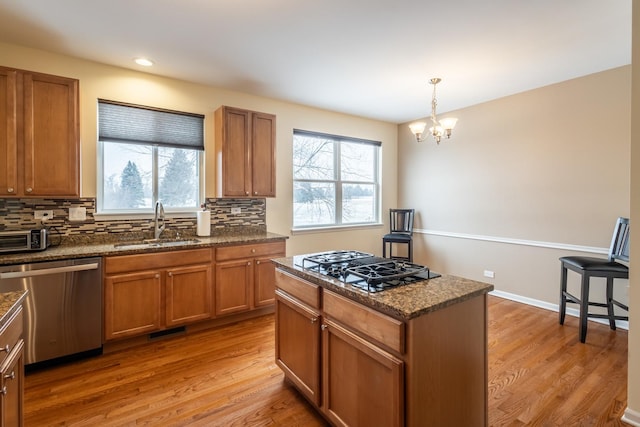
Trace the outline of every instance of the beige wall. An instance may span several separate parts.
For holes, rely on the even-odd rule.
[[[631,67],[627,66],[526,92],[452,112],[460,119],[451,139],[437,145],[433,142],[416,143],[406,125],[399,126],[398,204],[417,209],[416,259],[429,265],[436,270],[490,282],[499,290],[551,304],[558,303],[559,256],[570,254],[575,247],[608,248],[616,217],[629,215],[630,84]],[[626,286],[620,286],[617,293],[620,299],[627,301]],[[484,270],[495,271],[495,279],[483,277]],[[570,284],[577,286],[577,274]]]
[[[640,426],[640,324],[638,316],[640,303],[640,256],[640,234],[632,227],[630,286],[629,298],[630,302],[630,319],[628,365],[628,392],[627,413],[628,421],[633,421],[635,425]],[[636,224],[640,219],[640,67],[640,7],[634,7],[639,4],[635,0],[633,6],[632,61],[633,70],[632,77],[632,92],[631,151],[631,217],[632,224]]]
[[[397,128],[395,124],[366,119],[220,89],[152,75],[12,45],[0,43],[0,65],[76,78],[80,79],[82,175],[81,193],[83,197],[96,197],[96,171],[97,97],[132,103],[205,114],[206,119],[206,192],[208,197],[214,197],[215,187],[215,177],[213,147],[213,111],[221,105],[226,105],[277,114],[277,198],[267,199],[267,227],[269,231],[289,236],[292,220],[292,152],[291,148],[292,130],[295,128],[381,141],[383,156],[382,207],[384,211],[396,204]],[[289,254],[344,248],[381,251],[381,238],[383,226],[358,230],[349,230],[342,232],[309,233],[291,236],[287,249]]]

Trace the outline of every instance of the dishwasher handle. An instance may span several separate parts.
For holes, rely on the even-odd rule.
[[[24,278],[38,276],[54,274],[92,270],[98,269],[98,263],[90,263],[88,264],[75,265],[32,270],[12,272],[6,272],[0,273],[0,279]]]

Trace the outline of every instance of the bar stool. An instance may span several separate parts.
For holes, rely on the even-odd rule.
[[[627,311],[629,307],[613,299],[613,291],[614,279],[619,278],[628,279],[629,271],[626,265],[616,262],[616,260],[629,261],[629,219],[620,217],[617,221],[607,259],[577,256],[561,257],[561,280],[559,318],[559,323],[564,324],[567,303],[574,303],[579,304],[579,338],[583,344],[586,339],[588,317],[609,319],[609,325],[612,330],[616,329],[615,320],[628,320],[628,316],[615,315],[613,306],[617,306]],[[590,281],[591,277],[599,277],[606,278],[606,303],[589,301]],[[567,292],[567,269],[577,272],[581,275],[581,289],[579,298]],[[589,313],[589,306],[607,307],[607,314],[601,314]]]
[[[383,236],[383,257],[387,258],[386,253],[387,244],[389,244],[389,258],[413,262],[413,246],[412,237],[414,214],[414,209],[390,209],[390,233]],[[393,244],[407,244],[407,256],[393,256]]]

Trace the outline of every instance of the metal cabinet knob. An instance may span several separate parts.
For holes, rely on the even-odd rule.
[[[318,319],[315,317],[314,317],[310,319],[312,324],[316,323]]]
[[[7,379],[11,379],[11,380],[15,379],[15,371],[12,370],[10,374],[4,375],[4,378]]]
[[[7,189],[8,194],[9,193],[13,193],[14,192],[14,188],[11,187]]]
[[[173,276],[172,272],[168,272],[168,276],[171,277]]]
[[[326,324],[322,324],[321,326],[321,330],[324,331],[326,329],[327,329],[328,326]]]
[[[29,193],[30,193],[34,190],[30,187],[28,187],[27,189],[26,187],[26,192]]]
[[[258,192],[256,191],[255,190],[254,195],[258,195]]]
[[[260,261],[259,260],[255,262],[257,263],[255,264],[260,265]]]
[[[248,190],[247,192],[246,190],[245,195],[249,195],[250,194]]]
[[[10,352],[11,348],[8,344],[6,345],[2,348],[0,348],[0,352],[3,351],[7,352],[8,353]]]
[[[3,386],[0,392],[1,394],[6,395],[7,393],[7,387],[5,386]]]

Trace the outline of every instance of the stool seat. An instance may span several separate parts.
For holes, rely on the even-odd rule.
[[[616,273],[626,275],[628,275],[629,267],[614,261],[610,261],[592,257],[568,256],[570,257],[561,257],[560,261],[568,267],[573,267],[572,270],[577,269],[597,273]]]

